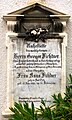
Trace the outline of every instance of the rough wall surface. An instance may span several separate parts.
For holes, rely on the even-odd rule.
[[[29,0],[0,0],[0,120],[3,120],[6,119],[2,117],[2,112],[5,108],[6,107],[6,103],[7,97],[6,98],[7,84],[7,80],[6,76],[7,72],[7,63],[6,59],[7,55],[6,44],[6,33],[7,31],[6,26],[6,22],[2,19],[4,18],[2,17],[8,13],[21,8],[27,5],[27,1]],[[67,24],[68,41],[67,52],[67,75],[72,72],[72,0],[46,0],[46,4],[49,5],[47,6],[57,10],[65,13],[71,16]]]

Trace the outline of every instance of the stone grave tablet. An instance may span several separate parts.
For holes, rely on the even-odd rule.
[[[31,102],[35,102],[36,106],[37,105],[40,103],[41,99],[46,100],[47,103],[49,104],[51,102],[52,96],[55,92],[55,94],[60,92],[61,86],[61,39],[59,38],[51,38],[46,40],[46,42],[38,41],[40,42],[28,41],[23,40],[25,39],[19,38],[13,41],[12,50],[13,50],[12,52],[13,70],[13,91],[14,101],[18,101],[22,102],[26,101]]]

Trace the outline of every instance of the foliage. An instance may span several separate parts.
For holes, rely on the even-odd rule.
[[[12,116],[11,115],[9,120],[39,120],[37,119],[42,120],[72,120],[72,75],[70,74],[68,79],[69,81],[69,85],[68,85],[66,90],[67,90],[65,94],[65,96],[63,99],[60,93],[57,95],[54,94],[53,96],[54,102],[53,100],[53,105],[50,107],[46,106],[45,100],[44,102],[42,99],[40,107],[36,110],[38,111],[35,111],[35,108],[33,103],[32,101],[31,108],[30,108],[28,103],[25,102],[24,104],[19,103],[15,103],[14,108],[10,108],[10,110],[14,113]]]
[[[65,96],[66,97],[62,98],[61,94],[58,94],[58,96],[55,95],[53,96],[55,105],[56,107],[57,108],[53,109],[53,114],[55,119],[56,117],[56,120],[71,120],[72,118],[72,75],[69,75],[69,80],[70,82],[68,87],[67,88],[67,92],[66,90]]]
[[[35,112],[35,108],[33,103],[32,101],[31,107],[32,108],[30,108],[28,103],[26,102],[23,104],[19,103],[21,102],[17,103],[15,101],[14,108],[11,107],[10,109],[14,114],[10,116],[9,120],[37,120],[37,113]]]
[[[72,75],[70,74],[68,79],[69,81],[69,86],[67,86],[67,90],[65,94],[65,96],[63,99],[60,93],[56,96],[54,93],[53,97],[54,101],[53,102],[54,104],[50,107],[46,107],[46,105],[44,101],[40,102],[42,103],[42,107],[41,105],[39,110],[40,112],[40,116],[42,120],[72,120]]]
[[[43,100],[41,101],[42,105],[41,104],[39,110],[38,108],[39,114],[39,118],[42,120],[52,120],[52,115],[50,107],[47,107],[44,101]]]

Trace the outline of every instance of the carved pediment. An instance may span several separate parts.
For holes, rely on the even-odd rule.
[[[65,14],[60,12],[45,6],[38,3],[35,3],[35,4],[28,6],[13,12],[7,14],[10,15],[18,15],[16,14],[20,15],[18,14],[23,14],[32,12],[36,10],[44,12],[50,15],[67,15]]]
[[[59,18],[62,17],[68,18],[70,16],[68,15],[67,15],[61,12],[55,10],[51,8],[45,6],[38,3],[35,3],[35,4],[28,6],[18,10],[12,12],[7,14],[8,15],[4,16],[5,20],[8,20],[6,21],[11,20],[11,18],[13,17],[14,19],[12,19],[13,20],[18,16],[23,17],[25,17],[25,15],[37,15],[35,16],[40,15],[42,14],[43,16],[43,14],[48,16],[47,17],[49,16],[54,17],[58,16]],[[45,16],[44,15],[44,17],[45,17]]]
[[[12,29],[11,31],[18,33],[23,33],[28,31],[26,29],[30,30],[31,29],[36,29],[43,28],[41,29],[45,28],[47,29],[48,27],[48,31],[51,32],[61,32],[63,31],[63,27],[62,22],[66,21],[70,16],[60,12],[52,9],[43,5],[39,4],[40,3],[37,3],[33,4],[29,6],[23,8],[13,12],[9,13],[5,16],[4,17],[5,20],[8,21],[8,26],[10,25],[15,27],[11,27]],[[34,25],[32,24],[35,23]],[[43,25],[41,24],[44,23]]]

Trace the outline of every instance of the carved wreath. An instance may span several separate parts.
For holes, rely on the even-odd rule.
[[[26,32],[26,36],[25,39],[27,40],[30,39],[28,40],[39,42],[37,41],[42,40],[44,42],[45,41],[45,37],[46,35],[49,31],[49,29],[47,29],[39,27],[39,28],[27,30]]]
[[[29,29],[28,29],[24,26],[22,24],[22,26],[24,30],[24,36],[25,40],[34,41],[38,42],[40,40],[44,42],[45,42],[45,41],[48,37],[49,36],[50,36],[52,32],[55,32],[57,36],[58,34],[56,33],[62,32],[63,28],[63,26],[61,22],[59,21],[55,21],[53,25],[51,24],[46,27],[44,27],[40,26],[35,28],[36,27]]]

